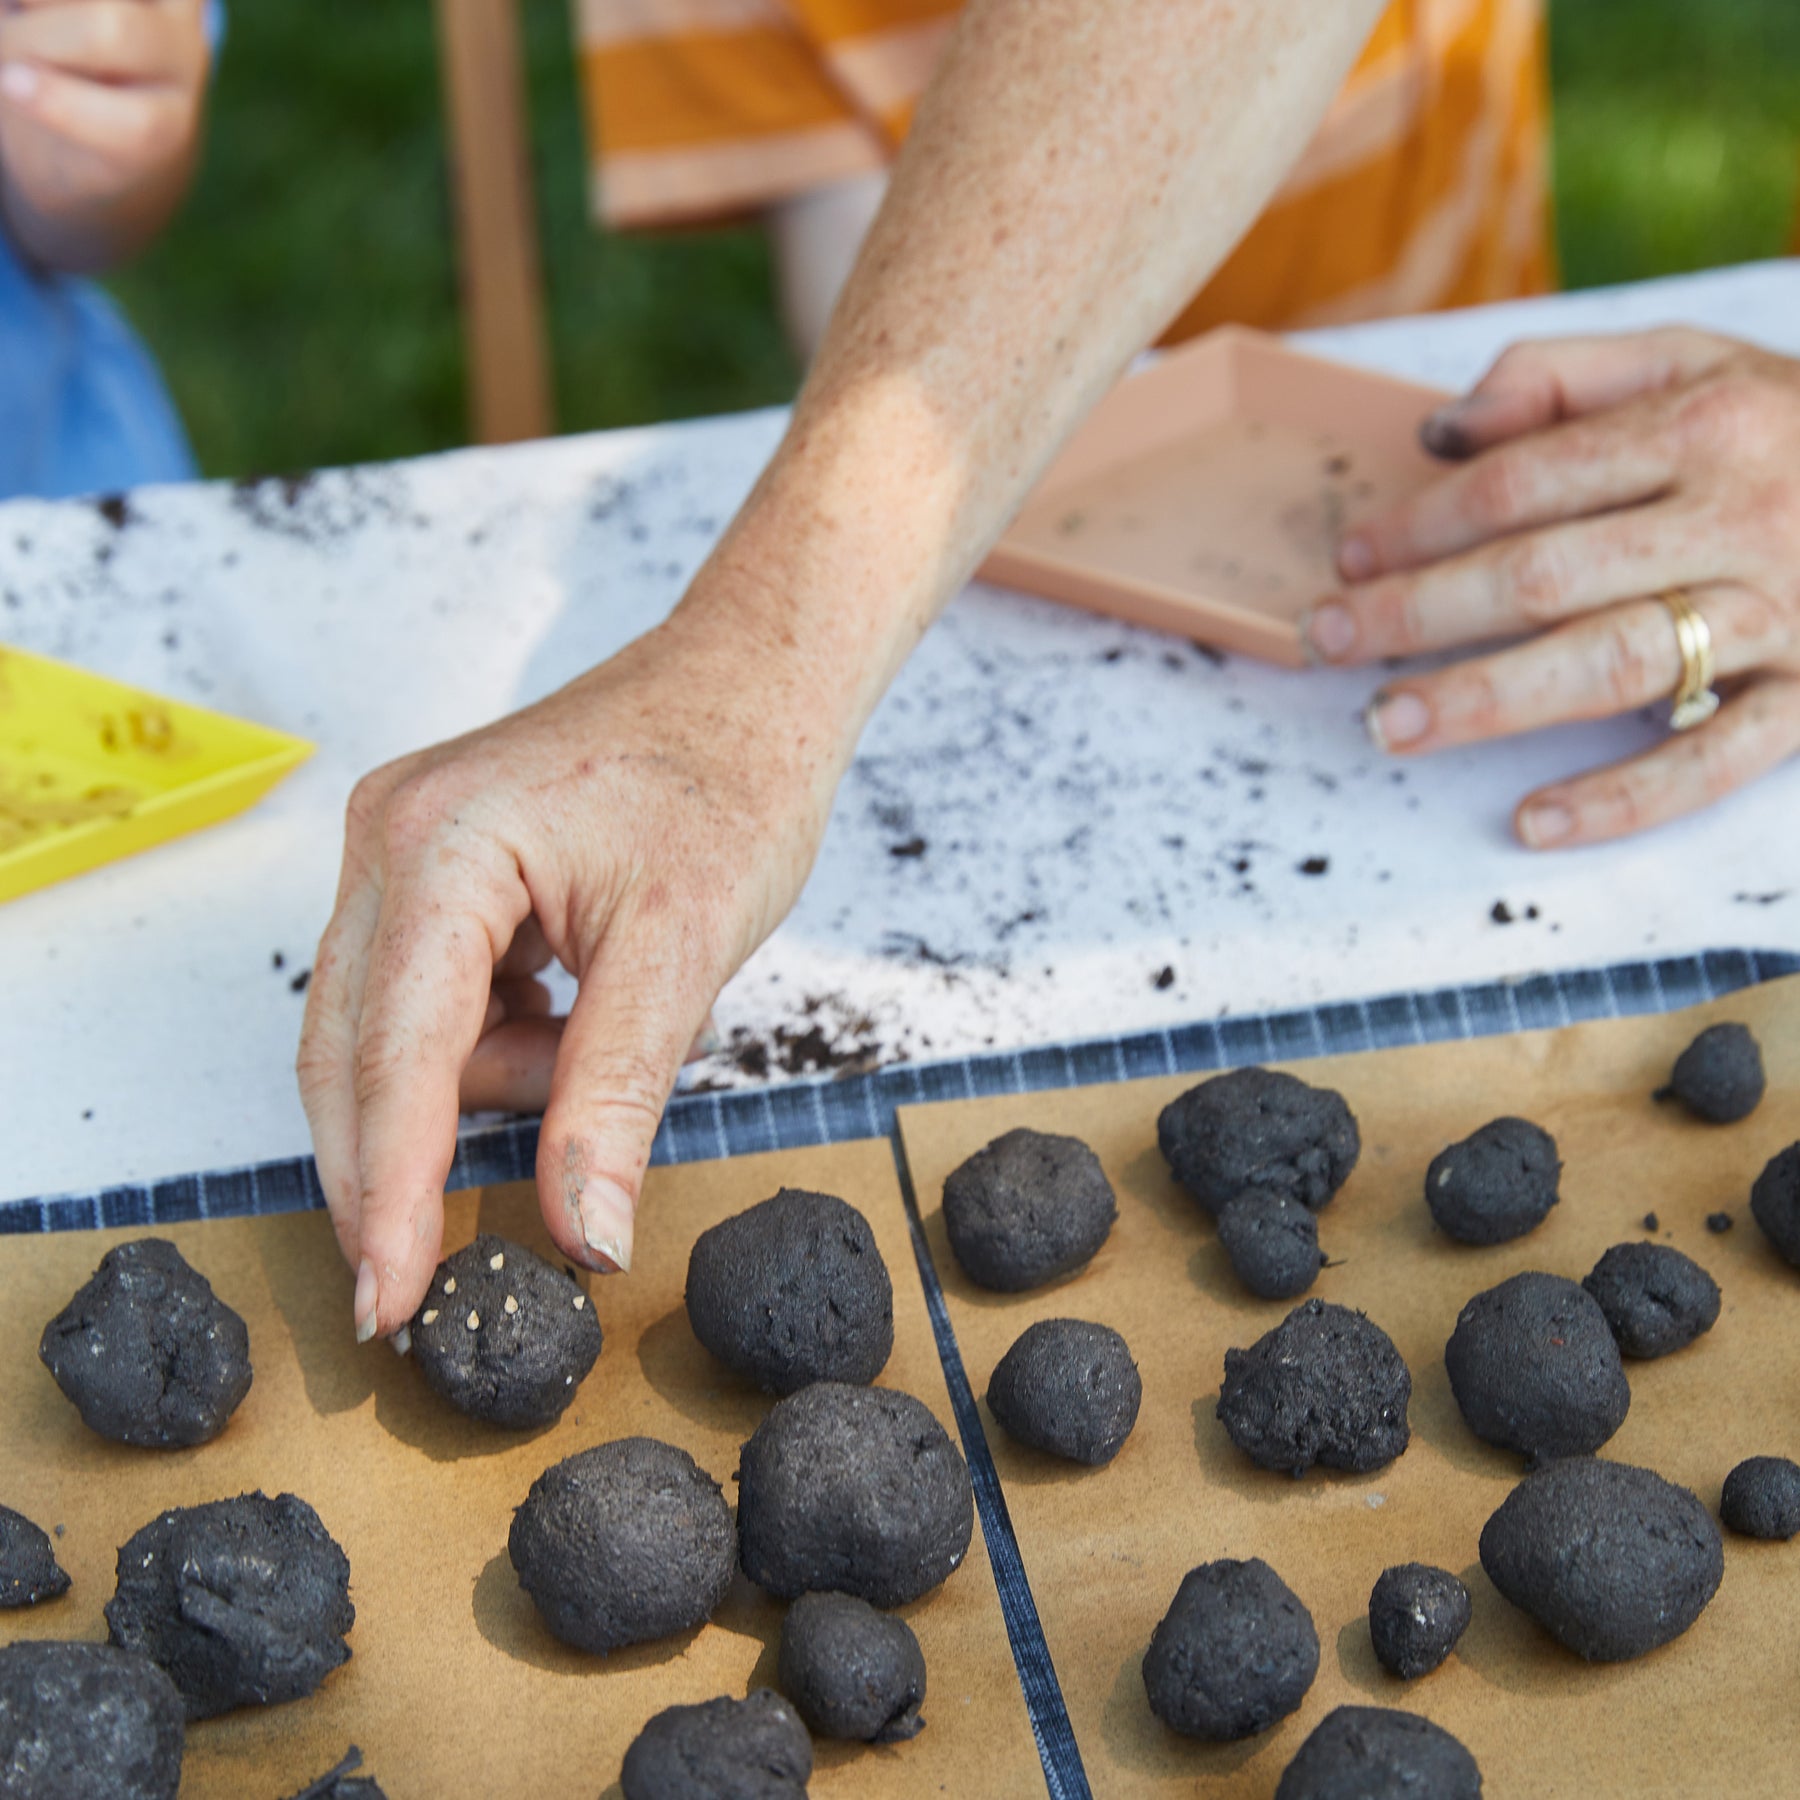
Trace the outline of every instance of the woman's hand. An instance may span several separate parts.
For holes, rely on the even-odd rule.
[[[344,1254],[358,1273],[354,1310],[359,1337],[398,1331],[422,1299],[440,1252],[445,1188],[461,1105],[546,1105],[538,1155],[539,1196],[550,1233],[566,1255],[593,1269],[628,1267],[638,1192],[664,1101],[718,990],[791,905],[809,868],[848,743],[808,723],[805,658],[788,657],[788,670],[725,631],[695,629],[680,615],[609,662],[526,712],[376,771],[352,795],[340,892],[313,970],[298,1065],[322,1183]],[[554,955],[580,982],[567,1027],[552,1028],[533,974]]]
[[[1800,750],[1800,363],[1697,330],[1667,329],[1625,336],[1526,343],[1508,350],[1470,394],[1433,414],[1422,432],[1429,449],[1463,464],[1411,500],[1349,531],[1338,551],[1345,591],[1310,615],[1307,636],[1322,660],[1347,665],[1524,635],[1517,645],[1387,684],[1369,707],[1370,732],[1385,750],[1413,753],[1618,713],[1668,699],[1683,671],[1671,610],[1654,596],[1681,588],[1709,626],[1726,702],[1712,721],[1627,762],[1545,787],[1520,803],[1514,826],[1530,848],[1565,847],[1619,836],[1687,814],[1759,776]]]
[[[103,268],[137,250],[162,227],[187,185],[198,145],[210,54],[204,29],[203,0],[14,0],[0,19],[0,162],[8,221],[28,252],[50,267],[72,272]]]

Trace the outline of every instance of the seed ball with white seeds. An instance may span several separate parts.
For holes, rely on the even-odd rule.
[[[944,1182],[943,1211],[946,1232],[956,1261],[972,1282],[993,1292],[1022,1292],[1071,1275],[1088,1264],[1108,1238],[1118,1210],[1113,1189],[1095,1153],[1077,1138],[1021,1128],[1003,1134],[966,1159]]]
[[[1207,1212],[1215,1214],[1247,1190],[1260,1189],[1287,1195],[1316,1211],[1328,1203],[1356,1166],[1361,1146],[1358,1125],[1343,1097],[1335,1091],[1312,1086],[1284,1072],[1250,1067],[1215,1076],[1188,1090],[1161,1111],[1157,1128],[1159,1145],[1174,1177]]]
[[[1417,1679],[1442,1665],[1470,1624],[1472,1609],[1468,1589],[1454,1573],[1428,1564],[1410,1563],[1385,1569],[1371,1592],[1368,1609],[1371,1640],[1378,1661],[1393,1674],[1405,1680]]]
[[[167,1675],[147,1657],[96,1642],[23,1642],[0,1648],[0,1796],[20,1800],[177,1800],[186,1726],[182,1698]]]
[[[1317,1221],[1313,1211],[1289,1195],[1253,1189],[1229,1202],[1218,1215],[1218,1235],[1237,1277],[1250,1292],[1263,1299],[1291,1299],[1312,1287],[1326,1259],[1319,1248]]]
[[[1104,1465],[1118,1453],[1135,1425],[1142,1397],[1142,1381],[1123,1336],[1106,1326],[1073,1318],[1035,1322],[1016,1340],[995,1367],[986,1396],[990,1411],[1009,1435],[1029,1447],[1090,1466]]]
[[[50,1537],[30,1520],[7,1507],[0,1506],[0,1610],[20,1609],[63,1595],[71,1585],[69,1577],[56,1561]]]
[[[1274,1800],[1479,1800],[1483,1781],[1472,1754],[1454,1736],[1426,1718],[1395,1709],[1341,1705],[1328,1714],[1305,1740],[1278,1782]]]
[[[1781,1456],[1756,1456],[1739,1463],[1728,1474],[1723,1485],[1719,1514],[1727,1526],[1738,1534],[1764,1540],[1785,1541],[1800,1533],[1800,1464]]]
[[[924,1727],[920,1714],[926,1691],[926,1666],[917,1638],[906,1622],[855,1597],[839,1593],[807,1593],[795,1600],[782,1621],[777,1680],[811,1731],[822,1737],[890,1744],[912,1738]]]
[[[1696,1116],[1713,1124],[1735,1123],[1749,1116],[1761,1102],[1767,1086],[1760,1048],[1753,1034],[1742,1023],[1728,1022],[1713,1025],[1700,1032],[1676,1059],[1668,1086],[1658,1091],[1655,1098],[1676,1097]]]
[[[1489,1122],[1465,1139],[1439,1152],[1428,1168],[1425,1186],[1427,1205],[1437,1226],[1453,1239],[1470,1245],[1489,1246],[1519,1238],[1537,1227],[1558,1202],[1561,1165],[1555,1140],[1538,1125],[1518,1117],[1502,1117]]]
[[[569,1457],[540,1474],[514,1516],[507,1545],[513,1568],[553,1635],[576,1648],[598,1654],[670,1636],[703,1624],[723,1601],[734,1571],[736,1544],[730,1513],[720,1488],[685,1451],[652,1438],[634,1437],[612,1441]]]
[[[869,1223],[861,1212],[836,1196],[785,1187],[774,1196],[704,1231],[692,1247],[685,1290],[686,1311],[697,1339],[721,1362],[771,1394],[784,1395],[819,1379],[866,1383],[878,1376],[892,1352],[894,1338],[892,1281]]]
[[[813,1769],[811,1738],[788,1702],[770,1689],[758,1688],[741,1701],[724,1696],[698,1705],[674,1705],[652,1717],[626,1752],[619,1780],[624,1800],[802,1800]]]
[[[1720,1315],[1721,1291],[1705,1269],[1671,1245],[1633,1241],[1610,1247],[1581,1284],[1600,1306],[1624,1356],[1636,1359],[1654,1359],[1681,1349],[1712,1328]]]
[[[96,1272],[43,1331],[38,1355],[89,1427],[104,1438],[143,1448],[187,1447],[208,1442],[220,1434],[253,1383],[247,1326],[169,1241],[148,1237],[107,1250]]]
[[[429,1386],[459,1411],[494,1425],[522,1430],[546,1426],[561,1416],[601,1353],[604,1338],[593,1308],[576,1280],[526,1248],[491,1234],[482,1234],[439,1265],[410,1327],[412,1356]]]
[[[932,1590],[963,1564],[974,1532],[973,1493],[966,1465],[937,1418],[919,1399],[895,1390],[820,1381],[776,1403],[740,1452],[738,1526],[740,1558],[747,1577],[778,1598],[791,1600],[808,1591],[848,1592],[881,1607],[901,1606]]]

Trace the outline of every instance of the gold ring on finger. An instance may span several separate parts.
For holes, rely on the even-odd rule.
[[[1710,720],[1721,704],[1712,686],[1715,669],[1711,629],[1683,589],[1672,589],[1657,596],[1668,610],[1675,630],[1682,668],[1680,679],[1672,698],[1669,726],[1672,731],[1685,732]]]

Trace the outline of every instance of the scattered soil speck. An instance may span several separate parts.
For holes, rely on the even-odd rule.
[[[1299,872],[1308,876],[1321,876],[1327,873],[1329,868],[1329,859],[1324,856],[1313,856],[1305,859],[1298,865]]]
[[[93,503],[95,510],[103,520],[116,530],[122,530],[134,520],[128,497],[122,493],[109,493],[96,498]]]
[[[1733,1215],[1723,1210],[1709,1214],[1705,1222],[1707,1231],[1718,1236],[1731,1230],[1734,1223]]]
[[[307,968],[300,971],[292,978],[289,984],[291,991],[297,994],[304,993],[309,985],[311,970]]]
[[[1504,900],[1497,900],[1491,907],[1489,916],[1494,923],[1500,925],[1507,925],[1513,922],[1515,917],[1511,909]]]
[[[1171,966],[1164,966],[1152,979],[1152,986],[1158,990],[1165,990],[1174,984],[1175,972]]]
[[[928,847],[927,842],[923,837],[916,835],[907,840],[889,847],[890,856],[897,859],[916,859],[924,856]]]
[[[1653,1211],[1645,1214],[1642,1221],[1642,1226],[1645,1231],[1655,1233],[1659,1228],[1659,1219],[1657,1214]]]

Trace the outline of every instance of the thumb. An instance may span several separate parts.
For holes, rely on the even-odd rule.
[[[1669,327],[1644,332],[1528,341],[1507,348],[1470,392],[1427,415],[1420,428],[1420,441],[1432,455],[1463,460],[1510,438],[1692,380],[1720,363],[1739,346],[1727,339],[1685,327]]]
[[[664,917],[655,927],[615,922],[584,974],[557,1052],[537,1155],[539,1201],[550,1233],[567,1255],[590,1267],[630,1269],[637,1206],[655,1135],[679,1069],[704,1022],[717,986],[694,972],[708,964],[689,950]]]

